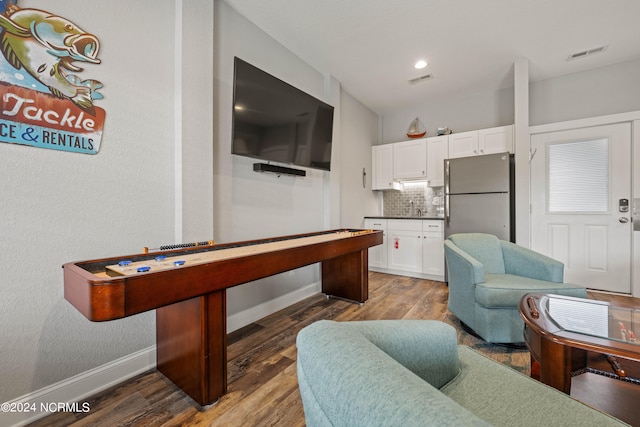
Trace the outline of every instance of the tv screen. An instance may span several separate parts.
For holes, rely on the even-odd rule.
[[[234,64],[234,97],[232,153],[253,158],[330,171],[333,119],[333,107],[275,77],[236,57]]]

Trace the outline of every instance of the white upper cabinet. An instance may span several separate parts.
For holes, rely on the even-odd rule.
[[[480,154],[490,154],[504,152],[513,152],[513,125],[478,130],[478,138]]]
[[[393,175],[394,179],[426,179],[427,173],[427,149],[426,138],[421,138],[392,144],[393,148]]]
[[[503,152],[513,152],[513,125],[508,126],[498,127],[449,135],[449,158],[465,157]]]
[[[468,132],[456,133],[449,135],[449,141],[448,148],[449,158],[466,157],[478,155],[478,131],[470,131]]]
[[[448,156],[448,136],[444,135],[444,136],[431,137],[426,139],[427,149],[427,172],[428,186],[433,187],[444,186],[444,161]]]
[[[398,184],[394,181],[393,172],[394,168],[393,159],[393,147],[391,144],[372,146],[372,158],[373,162],[372,169],[372,190],[379,190],[394,189],[398,188]]]

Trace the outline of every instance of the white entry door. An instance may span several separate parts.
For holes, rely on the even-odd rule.
[[[531,139],[532,158],[530,167],[531,179],[531,248],[565,263],[564,282],[579,284],[591,289],[625,293],[631,293],[631,238],[632,230],[629,203],[631,195],[631,123],[624,123],[533,135]]]

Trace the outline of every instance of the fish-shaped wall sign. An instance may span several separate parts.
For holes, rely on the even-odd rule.
[[[18,70],[23,69],[44,86],[56,97],[68,99],[87,113],[95,115],[93,100],[102,98],[96,91],[103,85],[94,79],[83,80],[69,72],[79,72],[83,69],[75,65],[75,61],[97,64],[101,62],[97,57],[99,49],[99,41],[95,36],[85,32],[72,22],[48,12],[36,9],[21,9],[14,5],[10,5],[4,15],[0,14],[0,27],[2,31],[0,39],[0,51],[8,63]]]
[[[21,9],[11,0],[0,0],[4,13],[0,13],[0,142],[94,155],[99,151],[105,118],[105,110],[94,105],[94,101],[104,98],[98,90],[103,86],[98,80],[80,78],[77,74],[84,70],[75,63],[100,64],[98,57],[100,43],[95,36],[84,31],[71,21],[46,11],[26,8]]]

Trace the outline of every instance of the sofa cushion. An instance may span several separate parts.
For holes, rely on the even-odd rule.
[[[489,308],[509,307],[513,308],[517,308],[522,297],[528,293],[547,293],[587,298],[586,288],[566,283],[559,283],[533,279],[527,277],[508,274],[485,274],[485,282],[476,285],[475,296],[476,302],[482,306]]]
[[[536,381],[508,367],[495,362],[467,347],[461,345],[459,352],[461,372],[453,381],[441,388],[442,392],[473,413],[494,426],[555,426],[598,427],[624,424],[612,417],[597,411],[557,390]]]
[[[442,373],[450,370],[448,366],[454,366],[455,370],[447,374],[446,383],[458,373],[456,332],[453,328],[441,322],[424,320],[399,320],[395,321],[370,321],[366,323],[319,321],[303,329],[297,336],[297,371],[307,426],[359,426],[386,425],[423,426],[433,422],[443,426],[476,425],[488,425],[480,419],[443,394],[437,389],[388,354],[408,351],[412,356],[402,356],[406,359],[415,358],[409,366],[428,365],[432,357],[449,359],[434,372],[438,383],[443,380]],[[408,337],[415,345],[405,347],[403,343],[393,349],[391,335],[394,329],[401,342]],[[443,350],[427,336],[438,340],[452,342],[453,348]],[[373,337],[376,324],[381,330],[381,337]],[[435,347],[432,353],[427,350],[431,344]]]
[[[453,243],[461,249],[466,252],[482,264],[483,264],[485,273],[497,274],[501,274],[505,273],[505,267],[503,257],[502,247],[499,240],[496,236],[482,233],[462,233],[458,234],[453,234],[448,237]]]

